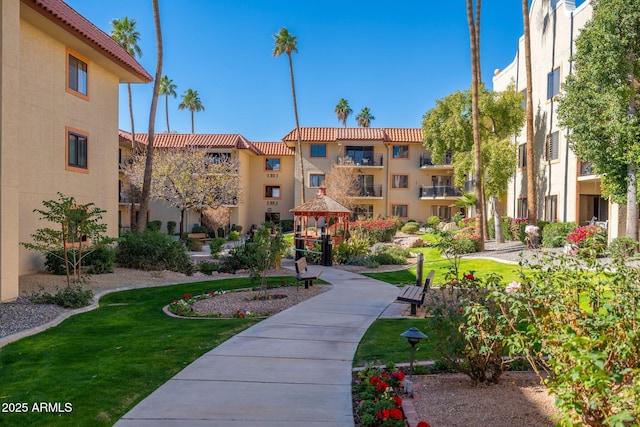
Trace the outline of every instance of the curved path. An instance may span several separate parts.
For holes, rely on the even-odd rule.
[[[327,267],[312,267],[323,269],[322,279],[334,285],[333,289],[277,314],[245,330],[199,358],[138,404],[114,425],[121,427],[174,426],[181,425],[226,427],[249,426],[353,426],[351,391],[351,376],[352,360],[360,340],[372,322],[393,303],[398,293],[398,288],[389,284],[352,273]]]

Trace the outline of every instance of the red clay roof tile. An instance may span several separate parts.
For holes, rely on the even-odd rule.
[[[282,142],[252,142],[255,147],[264,155],[269,156],[294,156],[295,154],[293,150],[287,146]]]
[[[354,140],[363,141],[405,142],[414,143],[422,143],[422,130],[419,128],[341,128],[301,127],[300,132],[302,141],[311,142],[330,142]],[[297,136],[295,128],[282,139],[286,142],[297,142]]]
[[[121,46],[113,39],[61,0],[22,0],[23,3],[31,7],[39,13],[52,21],[93,48],[118,65],[135,75],[144,82],[149,82],[153,81],[153,77]]]

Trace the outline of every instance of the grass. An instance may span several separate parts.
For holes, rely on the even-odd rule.
[[[33,336],[21,339],[0,349],[0,404],[26,402],[29,408],[37,402],[70,403],[73,411],[66,413],[1,413],[0,426],[110,426],[136,404],[198,357],[255,323],[255,319],[184,320],[168,317],[162,311],[163,306],[186,293],[197,294],[220,289],[228,290],[250,287],[251,283],[246,277],[117,292],[102,297],[99,309],[72,316],[59,325]],[[282,277],[269,278],[269,283],[279,284]]]
[[[518,265],[503,263],[491,260],[470,258],[460,260],[460,273],[474,271],[477,277],[482,278],[491,272],[502,276],[505,283],[508,283],[519,278],[519,271],[520,267]],[[451,264],[447,259],[442,257],[437,249],[428,247],[426,248],[411,249],[415,252],[420,252],[424,254],[423,277],[427,275],[430,270],[435,270],[434,283],[437,286],[445,281],[445,276]],[[415,284],[417,275],[417,269],[415,266],[408,269],[398,271],[377,273],[364,273],[366,276],[397,285]]]

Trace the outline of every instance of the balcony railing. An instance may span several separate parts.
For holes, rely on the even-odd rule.
[[[458,189],[454,187],[450,186],[422,186],[419,190],[419,197],[422,198],[450,197],[457,197],[462,196],[462,192]]]
[[[359,186],[358,189],[358,196],[361,197],[382,197],[382,185],[365,185],[363,186]]]
[[[349,165],[359,167],[379,167],[383,166],[383,154],[375,154],[373,155],[365,155],[361,157],[357,156],[355,158],[350,156],[344,156],[342,155],[337,157],[337,165]]]
[[[580,170],[579,174],[580,176],[584,176],[593,175],[594,171],[592,166],[590,162],[586,162],[582,161],[580,163]]]
[[[434,164],[432,158],[431,154],[422,155],[419,160],[419,167],[423,168],[434,167],[444,166],[448,166],[452,165],[452,153],[446,153],[441,164]]]

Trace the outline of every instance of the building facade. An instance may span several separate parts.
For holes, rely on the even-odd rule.
[[[92,203],[108,212],[103,216],[110,236],[118,236],[118,200],[116,193],[118,170],[117,157],[118,111],[119,83],[149,83],[153,78],[116,42],[60,0],[4,0],[0,6],[1,63],[0,68],[0,212],[0,302],[17,299],[19,276],[42,270],[42,255],[25,249],[18,243],[30,241],[30,235],[46,225],[33,210],[42,207],[42,201],[58,199],[57,192],[74,197],[80,203]]]
[[[557,98],[561,91],[562,83],[573,70],[571,59],[574,53],[576,36],[592,16],[592,6],[588,0],[576,8],[574,0],[554,1],[534,0],[530,8],[532,83],[534,115],[534,159],[526,159],[526,131],[524,127],[515,141],[518,147],[518,167],[514,180],[510,183],[506,205],[507,215],[514,217],[527,217],[527,170],[532,167],[536,169],[538,218],[547,221],[574,222],[581,226],[593,220],[608,223],[610,239],[624,233],[624,207],[612,204],[601,195],[600,177],[594,174],[588,163],[582,161],[571,151],[567,139],[567,130],[559,127],[556,110],[558,105]],[[516,89],[526,95],[526,75],[524,51],[524,38],[521,36],[514,61],[502,70],[496,70],[493,80],[493,90],[505,90],[510,83],[515,83]]]

